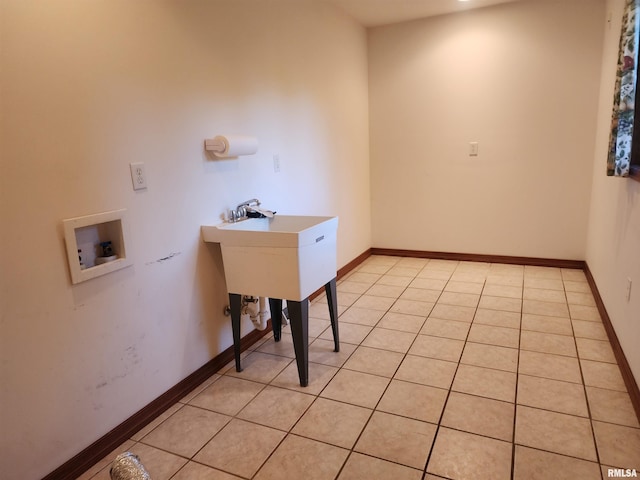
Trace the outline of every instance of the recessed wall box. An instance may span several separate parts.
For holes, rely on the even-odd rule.
[[[133,261],[127,250],[127,240],[129,236],[127,213],[125,209],[111,211],[63,220],[64,231],[67,254],[72,283],[76,284],[131,265]],[[117,258],[104,263],[100,263],[100,243],[111,242],[112,254]]]

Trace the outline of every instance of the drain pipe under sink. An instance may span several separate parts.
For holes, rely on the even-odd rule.
[[[247,300],[246,311],[249,315],[251,321],[257,330],[264,331],[267,327],[268,311],[266,308],[266,297],[260,297],[256,300],[252,301],[248,299],[256,297],[248,297]]]

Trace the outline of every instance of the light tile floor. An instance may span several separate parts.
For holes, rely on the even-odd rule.
[[[129,450],[139,455],[154,480],[309,479],[569,479],[607,479],[609,467],[640,470],[640,427],[583,272],[577,270],[379,256],[371,256],[338,284],[341,353],[333,353],[326,298],[320,297],[310,306],[310,385],[306,388],[299,387],[291,337],[285,328],[282,341],[276,344],[270,335],[243,354],[243,373],[227,366],[80,478],[109,479],[109,463],[118,452]]]

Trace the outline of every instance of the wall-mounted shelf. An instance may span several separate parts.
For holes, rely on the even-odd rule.
[[[63,220],[64,230],[68,260],[71,275],[72,283],[76,284],[120,269],[130,265],[134,262],[127,252],[126,243],[129,233],[126,209],[107,212]],[[100,246],[101,242],[111,242],[111,246],[115,259],[99,265],[101,255]],[[82,266],[80,261],[82,257]]]

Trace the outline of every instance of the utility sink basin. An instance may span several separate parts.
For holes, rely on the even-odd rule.
[[[272,218],[251,218],[232,223],[201,227],[204,242],[220,243],[228,292],[232,293],[298,301],[304,300],[312,293],[336,277],[336,240],[338,217],[314,216],[297,216],[277,215]]]

